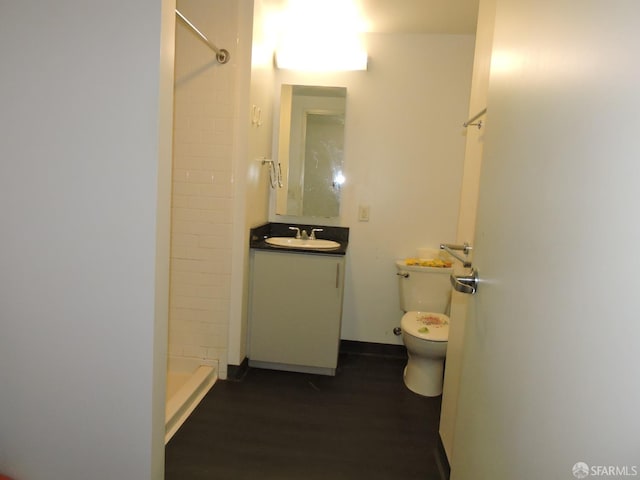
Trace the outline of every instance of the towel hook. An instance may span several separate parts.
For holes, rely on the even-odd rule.
[[[270,183],[271,187],[275,189],[277,187],[282,188],[283,186],[281,165],[278,161],[277,166],[273,159],[267,159],[266,157],[262,157],[257,159],[262,165],[269,164],[269,175]]]

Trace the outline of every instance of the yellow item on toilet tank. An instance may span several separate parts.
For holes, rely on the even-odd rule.
[[[452,266],[452,262],[444,260],[436,259],[427,259],[407,258],[404,263],[408,266],[419,266],[426,267],[445,268],[449,268]]]

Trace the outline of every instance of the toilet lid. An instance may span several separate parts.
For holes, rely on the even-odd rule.
[[[431,341],[448,341],[449,325],[449,317],[443,314],[428,312],[413,311],[405,313],[401,320],[401,327],[403,331],[415,337]]]

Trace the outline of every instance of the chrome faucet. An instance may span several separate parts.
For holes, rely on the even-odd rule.
[[[290,225],[289,230],[294,230],[296,233],[295,239],[310,240],[316,240],[316,232],[320,232],[324,230],[321,228],[312,228],[311,230],[311,234],[307,233],[306,229],[300,230],[300,228],[298,227],[291,226]]]
[[[301,237],[300,229],[297,227],[291,227],[293,226],[289,227],[290,230],[294,230],[296,231],[296,235],[295,237],[296,239],[300,239]],[[304,232],[305,234],[306,236],[306,232]]]

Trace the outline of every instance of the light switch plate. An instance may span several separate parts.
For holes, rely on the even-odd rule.
[[[364,222],[368,222],[370,217],[370,208],[369,206],[361,205],[358,210],[358,221]]]

